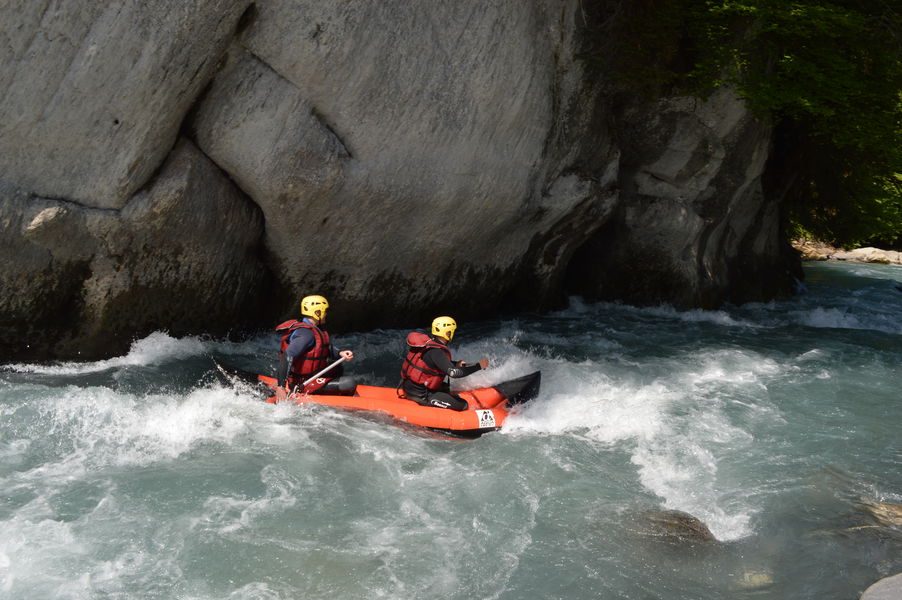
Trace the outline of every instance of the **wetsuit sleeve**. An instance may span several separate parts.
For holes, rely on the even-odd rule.
[[[306,352],[315,345],[313,333],[306,329],[299,329],[291,334],[286,352],[281,355],[277,375],[278,382],[280,386],[284,386],[288,373],[289,367],[294,358]]]
[[[436,348],[432,348],[425,352],[423,358],[426,363],[437,370],[453,378],[458,378],[466,376],[482,369],[478,363],[464,367],[457,366],[450,361],[444,352]]]

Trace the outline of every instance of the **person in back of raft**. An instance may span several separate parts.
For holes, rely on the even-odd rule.
[[[455,319],[445,316],[434,319],[432,323],[432,335],[417,331],[409,333],[406,339],[408,350],[401,368],[402,381],[399,387],[403,397],[425,406],[432,406],[459,411],[467,410],[468,406],[467,402],[458,396],[450,393],[450,383],[445,379],[464,377],[489,366],[487,358],[482,358],[478,363],[470,365],[462,361],[454,361],[447,345],[452,339],[457,327]]]
[[[343,374],[343,365],[338,365],[303,388],[303,383],[341,357],[348,362],[355,356],[351,350],[343,350],[336,352],[332,345],[329,334],[323,328],[329,303],[322,295],[312,295],[302,298],[300,305],[302,320],[289,320],[277,326],[276,331],[280,333],[279,364],[277,374],[278,386],[275,397],[281,402],[297,386],[298,390],[311,394],[325,394],[352,395],[356,387],[354,379]]]

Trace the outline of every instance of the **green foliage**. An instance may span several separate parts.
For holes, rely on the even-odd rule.
[[[793,161],[800,181],[789,191],[787,210],[791,220],[822,239],[847,246],[866,243],[897,244],[902,233],[902,191],[896,174],[902,172],[902,15],[884,0],[828,1],[729,0],[706,2],[709,19],[701,33],[714,50],[693,74],[700,80],[735,84],[755,112],[773,117],[777,123],[790,123],[797,136],[789,141],[806,149],[807,158]]]
[[[607,54],[609,65],[626,87],[646,95],[678,91],[702,93],[726,84],[735,86],[756,113],[792,133],[782,137],[796,181],[788,188],[787,213],[793,224],[827,241],[845,245],[864,243],[900,244],[902,236],[902,187],[897,174],[902,172],[902,8],[898,0],[623,0],[610,20],[619,20],[616,43]]]

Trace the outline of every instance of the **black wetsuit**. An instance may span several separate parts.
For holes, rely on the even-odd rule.
[[[405,379],[401,384],[406,397],[422,405],[441,407],[459,411],[466,410],[468,406],[467,402],[458,396],[450,393],[450,384],[446,381],[443,390],[431,392],[424,386]],[[460,361],[451,362],[445,352],[437,348],[430,348],[423,353],[423,361],[430,367],[452,378],[460,378],[481,370],[479,363],[460,367]]]

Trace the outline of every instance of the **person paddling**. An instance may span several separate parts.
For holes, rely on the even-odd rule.
[[[462,361],[454,361],[447,345],[452,339],[457,327],[456,321],[450,317],[444,316],[433,319],[431,336],[419,331],[410,332],[406,338],[408,350],[401,368],[401,382],[399,390],[401,396],[425,406],[432,406],[459,411],[467,410],[468,406],[467,401],[450,392],[450,384],[445,378],[458,378],[467,376],[488,366],[488,358],[482,358],[478,363],[470,365]]]
[[[352,395],[357,385],[352,377],[343,375],[343,365],[338,365],[306,386],[302,384],[340,358],[350,362],[355,357],[351,350],[335,351],[328,333],[323,327],[329,305],[327,299],[320,295],[311,295],[303,297],[300,304],[302,320],[288,320],[275,327],[280,336],[279,364],[277,373],[278,387],[276,393],[277,400],[281,401],[297,387],[297,391],[309,393]]]

